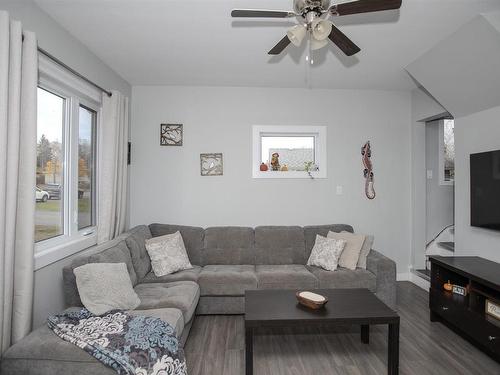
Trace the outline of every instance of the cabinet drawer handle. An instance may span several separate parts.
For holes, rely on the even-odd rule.
[[[442,310],[446,311],[447,310],[450,308],[446,307],[442,307]]]
[[[497,339],[497,337],[495,336],[488,336],[489,341],[492,341]]]

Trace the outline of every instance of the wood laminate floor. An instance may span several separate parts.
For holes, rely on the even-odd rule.
[[[293,334],[288,330],[259,331],[254,338],[254,375],[300,375],[304,374],[333,375],[368,375],[387,374],[387,327],[372,327],[369,345],[361,344],[359,327],[343,327],[333,330],[296,329]],[[429,319],[428,298],[427,292],[408,282],[398,282],[398,312],[401,318],[400,343],[400,374],[425,375],[500,375],[500,365],[440,323],[431,323]],[[244,324],[242,316],[197,316],[193,326],[185,350],[190,375],[244,375]]]

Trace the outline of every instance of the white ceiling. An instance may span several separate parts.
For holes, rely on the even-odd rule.
[[[500,33],[484,16],[476,16],[473,20],[461,27],[457,31],[433,48],[407,67],[407,71],[435,98],[456,118],[462,117],[500,105]]]
[[[34,0],[38,5],[118,73],[133,85],[184,85],[294,87],[403,90],[411,89],[416,86],[404,70],[406,66],[478,14],[500,10],[500,0],[403,0],[402,10],[341,17],[333,20],[362,50],[355,57],[346,57],[333,45],[320,51],[315,58],[316,65],[307,71],[305,46],[297,49],[291,45],[278,57],[269,57],[266,52],[284,36],[287,28],[293,25],[294,20],[250,20],[232,19],[229,14],[232,8],[292,9],[292,0],[48,0]]]

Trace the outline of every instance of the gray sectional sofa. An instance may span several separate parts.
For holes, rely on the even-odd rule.
[[[305,265],[312,249],[317,234],[326,236],[329,231],[354,231],[350,225],[295,226],[221,227],[206,228],[160,224],[134,227],[111,242],[88,249],[63,270],[65,298],[68,309],[82,306],[72,269],[87,263],[112,262],[126,263],[135,290],[142,302],[134,313],[160,317],[175,327],[182,347],[185,343],[195,315],[212,314],[244,314],[244,291],[251,289],[298,289],[309,290],[317,288],[368,288],[389,306],[394,308],[396,301],[396,266],[393,261],[373,250],[369,254],[366,269],[328,271]],[[110,375],[114,372],[77,347],[56,337],[47,327],[43,325],[5,353],[0,366],[2,375],[95,374]],[[181,232],[193,269],[158,278],[152,271],[149,257],[145,247],[145,240],[153,237],[177,232]]]

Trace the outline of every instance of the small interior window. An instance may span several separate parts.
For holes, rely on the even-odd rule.
[[[326,178],[326,127],[322,126],[257,126],[253,126],[253,152],[252,177],[257,178]]]
[[[314,165],[316,163],[315,152],[315,136],[269,136],[265,135],[261,137],[261,150],[262,148],[261,162],[269,166],[273,158],[273,154],[278,154],[279,161],[281,168],[285,167],[289,171],[305,171],[308,164],[310,163]]]

